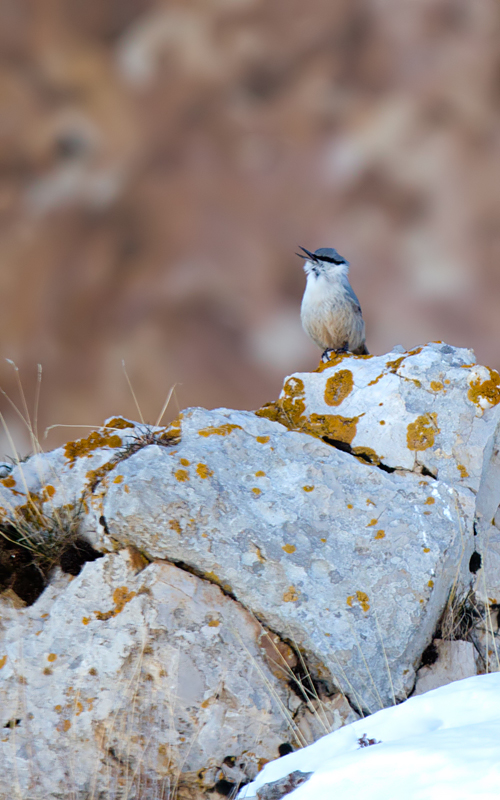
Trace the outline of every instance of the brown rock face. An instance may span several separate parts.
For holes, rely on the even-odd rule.
[[[431,0],[411,5],[395,2],[264,0],[167,2],[152,0],[100,3],[95,0],[22,0],[3,4],[0,13],[0,234],[2,242],[0,269],[1,356],[14,359],[20,369],[32,418],[37,362],[44,366],[38,431],[53,423],[95,424],[111,413],[137,414],[120,362],[124,359],[144,417],[154,423],[171,386],[179,383],[166,416],[187,405],[257,407],[278,393],[284,373],[313,367],[319,355],[300,330],[299,305],[304,281],[295,247],[334,246],[352,262],[351,279],[363,307],[371,353],[438,339],[474,347],[479,361],[498,368],[500,245],[497,220],[500,196],[499,76],[497,38],[500,12],[492,0]],[[22,422],[7,402],[2,409],[20,451],[33,449]],[[3,363],[0,384],[21,408],[14,371]],[[54,430],[49,445],[67,440],[68,431]]]

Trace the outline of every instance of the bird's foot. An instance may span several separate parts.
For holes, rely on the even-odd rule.
[[[342,347],[337,349],[331,348],[326,348],[323,353],[321,359],[323,363],[327,363],[330,359],[332,354],[341,355],[348,353],[348,342],[345,342]]]

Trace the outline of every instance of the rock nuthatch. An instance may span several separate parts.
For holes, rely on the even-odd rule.
[[[305,259],[304,270],[307,276],[307,282],[301,306],[301,319],[304,330],[323,352],[323,361],[330,351],[347,352],[360,355],[369,354],[365,342],[365,327],[359,302],[349,283],[348,276],[349,263],[334,248],[321,248],[312,253],[301,247],[306,255],[296,254]]]

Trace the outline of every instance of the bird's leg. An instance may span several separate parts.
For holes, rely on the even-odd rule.
[[[326,348],[323,353],[321,359],[323,363],[327,363],[330,359],[332,353],[339,354],[346,354],[349,352],[348,347],[348,343],[346,340],[341,347],[336,349],[332,348]]]

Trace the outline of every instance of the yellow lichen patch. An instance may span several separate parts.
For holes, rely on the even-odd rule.
[[[444,388],[442,383],[439,381],[432,381],[431,380],[430,385],[431,390],[436,392],[440,391]]]
[[[257,411],[255,415],[264,417],[280,423],[289,429],[299,431],[320,438],[329,438],[349,444],[353,441],[356,434],[357,424],[360,417],[347,418],[339,415],[322,415],[313,413],[309,417],[305,415],[305,395],[304,384],[302,380],[292,376],[285,383],[280,399],[275,402],[267,404]]]
[[[370,522],[368,523],[366,527],[371,527],[375,525],[378,521],[376,518],[372,518]]]
[[[56,711],[56,713],[61,713],[62,709],[62,706],[59,704],[58,704],[54,706],[54,711]]]
[[[136,596],[137,592],[129,592],[126,586],[116,588],[113,594],[113,601],[115,605],[115,608],[107,612],[103,612],[95,611],[96,618],[100,620],[107,620],[115,616],[121,612],[126,604],[132,600]]]
[[[322,538],[319,540],[323,543],[326,543],[327,541],[327,539],[326,538]]]
[[[367,506],[371,505],[374,506],[377,504],[374,501],[369,498],[367,498],[366,500],[366,504]]]
[[[381,374],[367,384],[369,386],[376,385],[379,381],[384,375],[384,373],[381,373]]]
[[[385,538],[385,532],[382,528],[381,530],[378,530],[374,537],[376,540]]]
[[[234,430],[238,429],[242,429],[241,426],[234,424],[227,423],[219,426],[211,426],[204,429],[199,430],[198,432],[199,436],[208,437],[213,435],[226,436]]]
[[[178,444],[181,439],[181,421],[183,418],[182,412],[176,419],[172,421],[165,431],[161,434],[160,439],[169,443],[170,444]]]
[[[135,427],[133,423],[127,420],[122,417],[115,417],[107,422],[105,428],[122,429],[133,428]]]
[[[301,428],[304,432],[320,437],[327,437],[350,445],[356,434],[359,417],[348,418],[338,415],[325,415],[311,414],[310,421],[305,423]]]
[[[56,491],[55,487],[49,484],[45,486],[44,486],[41,493],[42,497],[42,500],[45,501],[51,498],[55,495]]]
[[[292,424],[297,424],[305,411],[305,390],[303,380],[292,376],[284,384],[282,395],[279,401],[286,416]]]
[[[435,503],[435,499],[432,497],[428,497],[425,502],[426,505],[431,505]]]
[[[494,406],[500,402],[500,376],[498,372],[487,367],[485,368],[489,373],[489,378],[485,380],[481,380],[481,376],[478,376],[474,379],[470,381],[470,387],[467,395],[469,400],[482,408]]]
[[[0,669],[1,669],[5,666],[7,659],[7,655],[5,655],[0,658]]]
[[[430,548],[426,547],[424,547],[423,550],[424,553],[428,553],[430,552]]]
[[[264,471],[260,470],[255,473],[255,477],[265,477],[266,473]]]
[[[190,466],[190,462],[189,460],[185,458],[181,458],[180,460],[180,464],[183,466]]]
[[[70,468],[73,468],[77,458],[91,455],[93,451],[102,447],[117,448],[123,444],[121,438],[118,434],[111,435],[107,433],[103,434],[97,431],[93,431],[88,438],[69,442],[65,446],[65,457],[70,461]]]
[[[208,622],[208,626],[211,627],[217,627],[220,625],[220,621],[216,619],[213,619]]]
[[[299,592],[294,586],[289,586],[288,590],[283,594],[283,602],[295,602],[298,600]]]
[[[67,732],[70,728],[71,726],[71,722],[67,719],[65,719],[62,724],[62,728],[63,732]]]
[[[169,521],[169,528],[174,531],[180,535],[181,535],[182,531],[181,525],[180,524],[178,520],[174,519],[173,519]]]
[[[435,435],[441,431],[437,426],[437,414],[433,412],[420,416],[413,422],[408,425],[407,430],[407,446],[409,450],[418,451],[423,451],[433,446],[435,442]]]
[[[16,481],[10,476],[0,480],[0,482],[7,488],[11,488],[15,486],[16,485]]]
[[[224,584],[217,574],[212,571],[204,574],[204,578],[216,584],[226,592],[231,593],[232,591],[232,586],[229,584]]]
[[[345,358],[350,356],[346,353],[339,353],[332,351],[329,355],[328,362],[320,361],[320,362],[317,368],[314,372],[319,373],[323,372],[326,369],[328,369],[338,365]]]
[[[390,361],[386,362],[386,366],[390,371],[395,373],[397,370],[401,365],[407,356],[405,354],[397,359]]]
[[[81,702],[77,700],[75,704],[75,715],[78,716],[83,712],[83,706]]]
[[[353,509],[353,504],[349,503],[347,505],[348,510],[349,509]]]
[[[123,479],[123,475],[119,475],[115,477],[113,481],[114,484],[118,484],[122,483]]]
[[[367,461],[374,464],[378,465],[381,463],[381,459],[376,452],[372,448],[364,446],[358,446],[352,448],[352,454],[356,456],[358,460],[366,463]]]
[[[196,468],[196,472],[200,478],[205,479],[213,475],[213,471],[208,468],[208,466],[202,463],[199,463]]]
[[[428,585],[429,588],[433,588],[434,584],[434,582],[431,578],[431,580],[429,580],[427,585]]]
[[[53,653],[51,653],[47,656],[47,660],[50,662],[54,662],[57,658],[57,655]]]
[[[270,436],[268,435],[258,436],[257,435],[256,440],[257,442],[263,444],[269,442],[270,438]]]
[[[349,370],[340,370],[336,373],[327,379],[325,388],[324,397],[325,403],[330,406],[339,406],[343,401],[352,391],[354,384],[352,372]]]
[[[183,469],[178,469],[174,474],[176,479],[180,482],[184,482],[190,479],[187,471]]]
[[[286,552],[287,554],[291,554],[295,552],[296,551],[296,547],[294,545],[290,544],[284,544],[286,545],[282,546],[282,550]]]
[[[82,622],[84,625],[88,625],[90,621],[91,621],[89,617],[84,617],[82,618]]]
[[[380,420],[379,423],[380,425],[384,425],[386,424],[385,420]]]
[[[314,490],[315,487],[312,485],[306,485],[302,487],[305,492],[310,492]]]
[[[252,488],[252,492],[257,496],[259,496],[261,493],[261,489],[257,487],[253,487],[255,488]]]
[[[347,597],[347,605],[352,608],[355,598],[359,603],[363,611],[366,612],[368,611],[370,607],[369,602],[369,598],[367,594],[361,591],[356,591],[356,593]]]
[[[94,470],[89,470],[86,474],[86,479],[90,489],[93,490],[100,481],[104,479],[108,472],[110,472],[116,465],[114,461],[109,461],[98,468]]]
[[[457,464],[457,468],[460,473],[460,478],[465,478],[469,477],[469,474],[465,466],[461,464]]]

